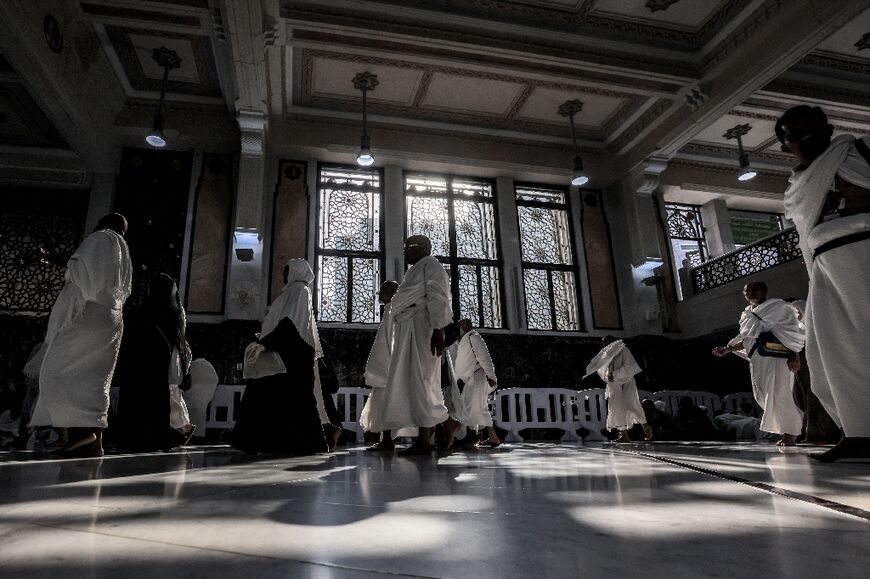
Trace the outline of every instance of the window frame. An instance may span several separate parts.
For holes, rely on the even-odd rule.
[[[408,217],[408,197],[424,197],[434,199],[446,199],[448,215],[448,245],[451,255],[446,257],[433,255],[441,263],[447,266],[450,272],[451,307],[455,321],[461,319],[459,284],[459,265],[476,265],[478,320],[471,320],[476,329],[499,330],[507,329],[505,293],[504,265],[499,218],[498,198],[495,180],[465,175],[457,175],[420,171],[402,170],[402,180],[404,240],[410,235]],[[490,203],[492,207],[493,223],[497,260],[461,257],[457,256],[456,226],[455,221],[454,202],[457,198],[470,201]],[[498,299],[500,326],[483,326],[483,296],[480,266],[495,267],[498,275]],[[424,192],[408,192],[408,177],[426,177],[441,178],[445,180],[447,192],[443,194]],[[491,196],[487,197],[480,195],[458,195],[453,192],[453,181],[462,179],[490,185]],[[407,271],[407,261],[404,267]]]
[[[548,185],[525,182],[513,182],[513,197],[517,212],[517,227],[520,259],[521,279],[523,286],[523,294],[525,317],[525,329],[531,332],[556,332],[565,333],[585,331],[585,318],[581,294],[580,273],[580,264],[577,250],[572,205],[570,197],[570,188],[553,185]],[[568,244],[571,252],[572,265],[525,261],[523,256],[522,235],[519,207],[533,207],[546,209],[565,210],[569,228],[569,240]],[[547,278],[551,320],[551,328],[530,328],[528,317],[528,301],[524,274],[527,269],[534,270],[543,270],[547,272]],[[574,297],[577,314],[577,329],[558,329],[557,320],[554,284],[552,271],[567,271],[573,274],[575,290]],[[548,191],[557,191],[563,193],[565,202],[561,203],[538,201],[519,200],[517,189],[536,189]]]
[[[695,242],[699,248],[700,260],[699,265],[709,260],[709,252],[708,243],[706,239],[706,229],[701,210],[702,206],[687,203],[673,202],[664,201],[665,219],[665,230],[669,241],[677,240],[690,241]],[[697,217],[701,237],[676,237],[671,235],[668,211],[669,207],[690,208]],[[682,268],[682,263],[677,266]],[[674,244],[671,243],[671,249]]]
[[[353,258],[374,259],[379,263],[379,278],[377,282],[378,287],[382,282],[386,265],[385,236],[385,197],[384,174],[383,168],[372,167],[363,169],[357,166],[326,162],[317,162],[317,177],[315,185],[315,223],[313,245],[313,264],[312,269],[314,273],[313,294],[316,317],[318,324],[364,325],[368,326],[380,324],[380,308],[375,309],[378,313],[374,322],[362,322],[352,320],[353,306],[353,271],[352,262]],[[322,223],[321,189],[322,181],[322,174],[324,169],[330,169],[350,171],[366,171],[377,172],[380,186],[378,252],[368,251],[326,249],[320,247],[320,235]],[[344,320],[320,320],[320,307],[321,303],[319,283],[319,261],[321,256],[338,257],[345,257],[348,261],[348,274],[346,296],[346,314]]]

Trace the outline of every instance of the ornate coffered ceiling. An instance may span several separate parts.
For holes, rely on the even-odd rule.
[[[791,165],[773,137],[773,122],[787,107],[800,102],[818,103],[828,110],[837,130],[870,133],[870,2],[849,0],[432,0],[79,0],[63,5],[70,14],[60,22],[65,31],[88,29],[86,34],[67,34],[69,49],[62,58],[80,58],[100,66],[100,81],[114,94],[110,117],[116,134],[140,140],[142,127],[149,125],[159,93],[162,71],[150,56],[161,45],[178,53],[183,63],[168,76],[167,109],[176,116],[169,124],[179,133],[204,139],[215,124],[232,128],[240,114],[263,120],[264,136],[277,155],[293,151],[331,160],[357,147],[361,102],[350,80],[361,71],[376,73],[381,82],[368,96],[374,145],[396,164],[420,158],[490,167],[494,172],[521,165],[548,178],[562,179],[573,156],[567,122],[555,112],[562,102],[577,99],[584,103],[576,119],[581,149],[596,188],[629,177],[651,160],[672,166],[692,164],[692,185],[696,185],[697,167],[706,166],[721,179],[736,167],[735,142],[723,136],[731,126],[750,125],[742,141],[753,162],[776,183]],[[74,124],[87,125],[88,111],[66,116],[49,111],[48,118],[68,119],[70,127],[58,125],[73,147]],[[18,119],[4,103],[0,123],[25,136]],[[51,88],[51,66],[42,71],[40,89]],[[28,9],[16,4],[2,13],[29,14]],[[82,103],[94,100],[82,90]],[[67,106],[57,97],[57,112]]]
[[[302,76],[299,94],[288,105],[357,113],[360,109],[360,94],[352,85],[351,78],[363,69],[377,74],[381,82],[368,98],[371,113],[391,116],[395,120],[414,118],[443,123],[462,124],[467,131],[479,127],[497,128],[535,135],[556,136],[559,140],[568,138],[567,122],[557,114],[557,107],[566,100],[576,98],[583,101],[585,107],[576,117],[579,137],[601,144],[616,134],[627,118],[639,109],[645,99],[637,94],[591,85],[542,80],[521,74],[509,74],[477,70],[460,66],[417,62],[395,58],[383,58],[309,49],[297,52]]]
[[[105,51],[127,96],[131,101],[154,100],[159,98],[162,70],[151,57],[153,49],[165,47],[174,51],[181,57],[181,66],[170,71],[167,84],[167,102],[199,103],[205,105],[225,106],[230,67],[220,46],[225,40],[220,11],[210,6],[209,0],[188,0],[183,2],[151,1],[140,2],[94,0],[80,2],[82,12],[91,22],[102,42]]]
[[[794,159],[782,152],[774,131],[775,120],[792,105],[807,103],[821,106],[827,113],[836,133],[870,134],[870,59],[870,49],[864,47],[865,36],[870,32],[870,7],[821,42],[810,52],[772,81],[759,89],[738,106],[697,133],[677,154],[678,158],[706,161],[709,166],[736,165],[737,145],[723,136],[725,129],[743,123],[748,123],[752,129],[743,139],[743,143],[754,164],[775,172],[788,174]]]

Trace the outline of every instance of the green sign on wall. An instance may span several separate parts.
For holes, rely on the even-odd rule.
[[[763,238],[781,231],[781,217],[777,214],[773,214],[742,212],[731,211],[730,218],[734,243],[738,245],[746,245]]]

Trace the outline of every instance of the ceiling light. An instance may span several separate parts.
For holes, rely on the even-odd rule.
[[[580,187],[588,183],[589,178],[583,170],[582,158],[579,155],[574,157],[574,166],[571,181],[571,185]]]
[[[574,116],[582,110],[583,105],[582,101],[576,99],[567,101],[560,106],[557,111],[560,116],[568,117],[570,125],[574,152],[574,164],[570,184],[579,187],[586,185],[589,181],[588,175],[584,172],[582,160],[577,143]]]
[[[164,133],[164,126],[163,107],[164,103],[169,70],[180,67],[181,59],[176,52],[162,46],[152,51],[152,57],[163,70],[163,75],[161,85],[160,99],[157,112],[154,117],[152,129],[144,140],[151,146],[157,148],[165,147],[167,143]]]
[[[367,132],[367,92],[374,89],[379,83],[376,75],[369,72],[357,73],[353,79],[354,87],[362,92],[363,117],[361,141],[360,151],[356,159],[357,164],[364,167],[370,166],[376,161],[371,151],[371,142],[370,137]]]
[[[737,139],[738,148],[739,170],[737,176],[738,181],[745,182],[757,177],[757,172],[750,165],[748,154],[744,150],[742,143],[742,136],[746,135],[751,129],[751,125],[747,124],[742,124],[731,128],[726,131],[723,136],[727,139]]]

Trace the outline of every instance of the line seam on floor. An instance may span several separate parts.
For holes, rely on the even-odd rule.
[[[870,511],[807,494],[789,490],[775,485],[755,481],[672,459],[663,457],[632,449],[613,448],[619,452],[657,461],[694,471],[703,474],[726,480],[750,487],[771,494],[795,500],[848,516],[870,523]],[[599,449],[606,452],[608,449]]]

